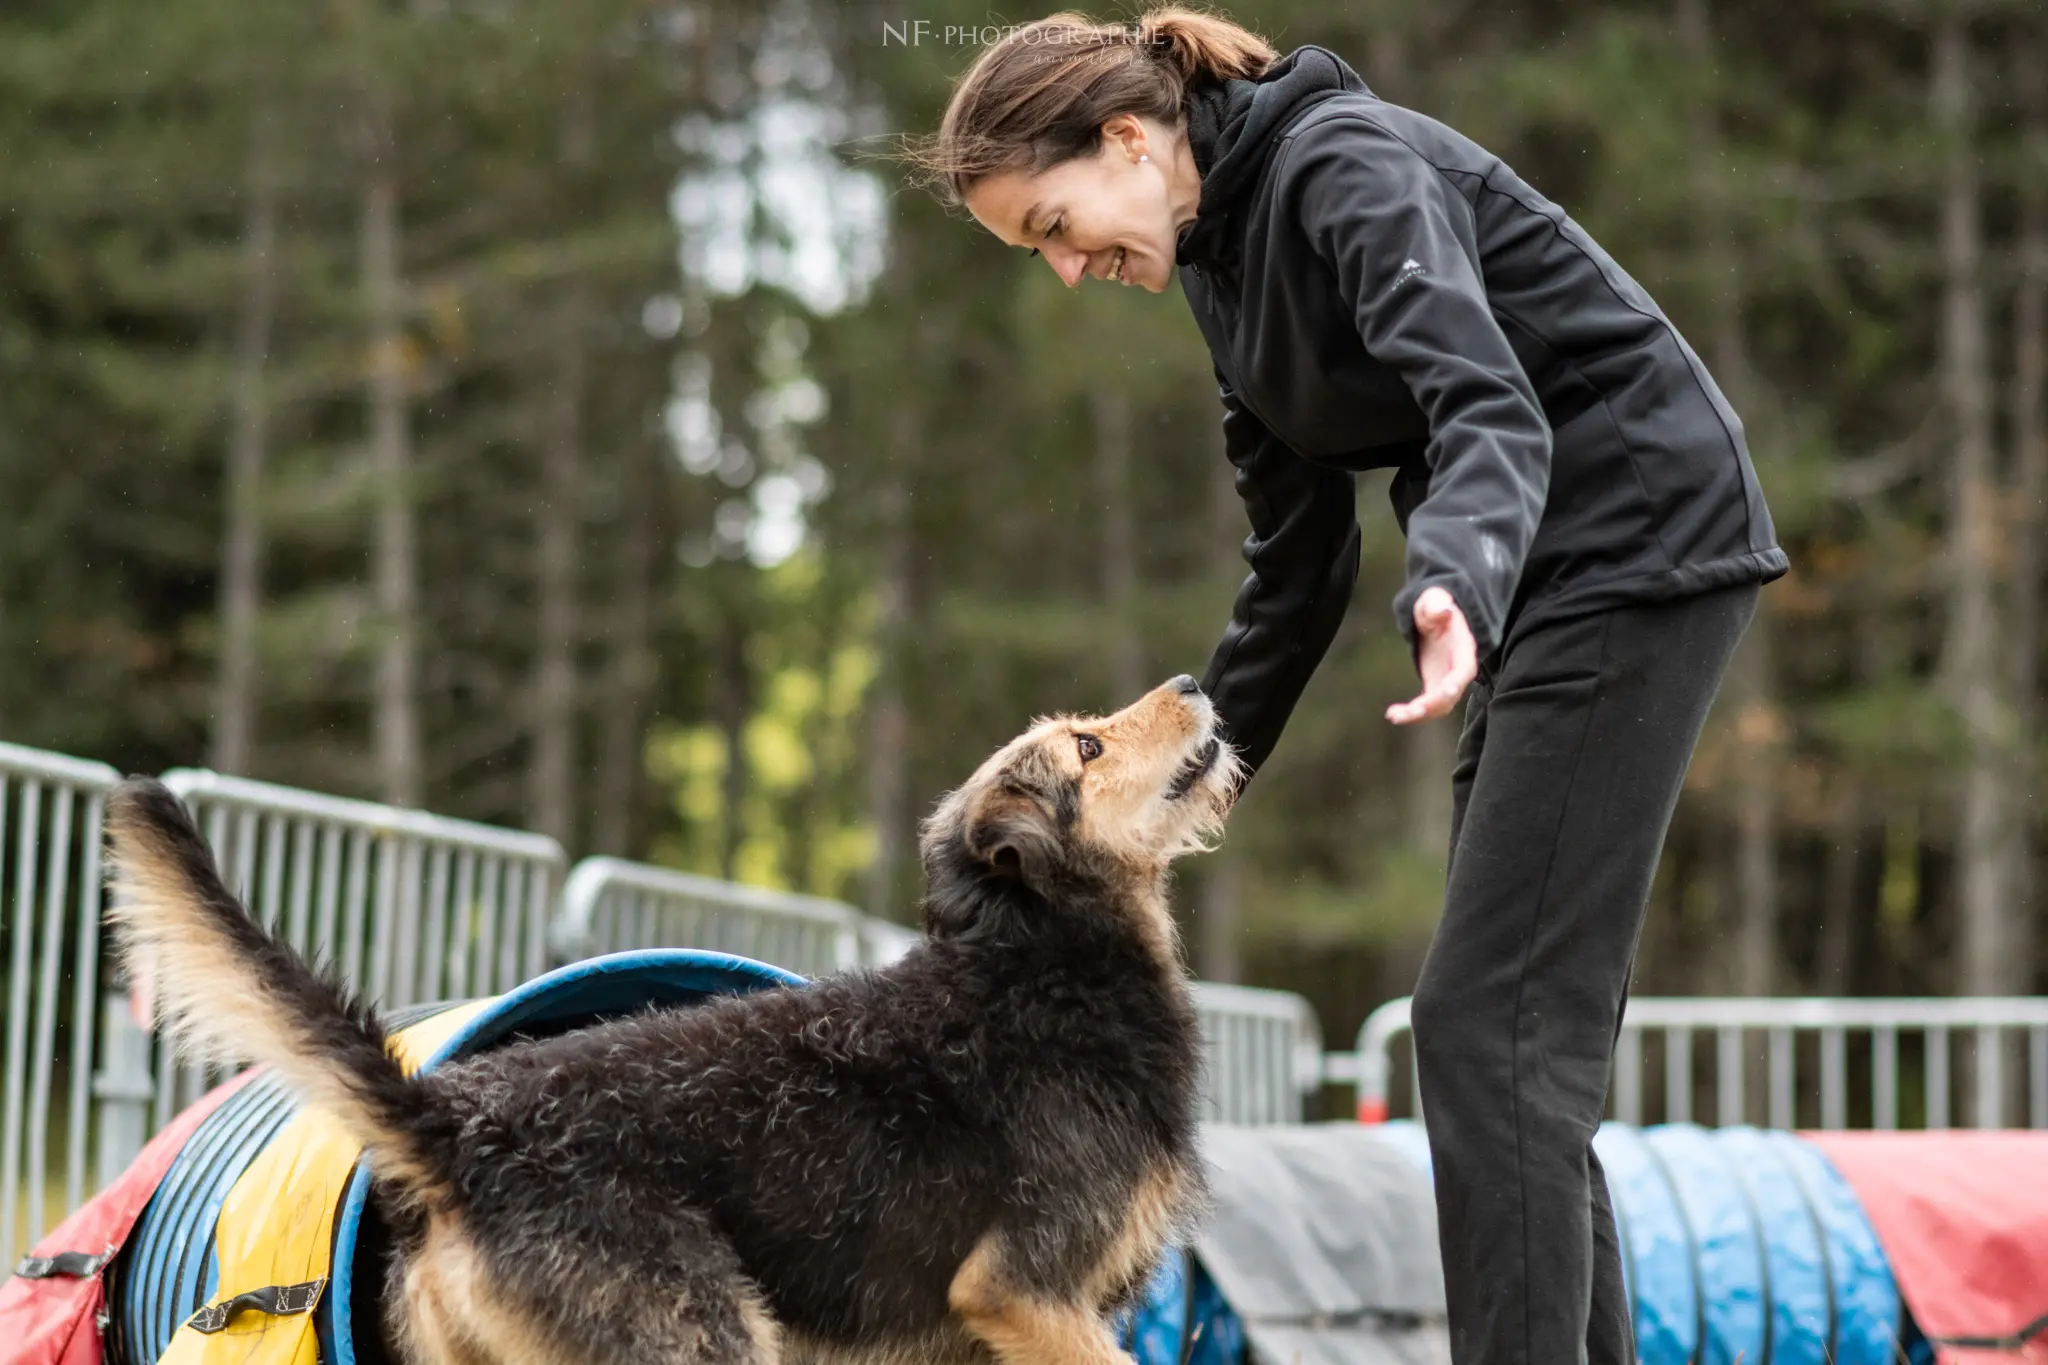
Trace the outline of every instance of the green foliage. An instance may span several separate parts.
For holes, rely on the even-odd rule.
[[[1244,515],[1222,458],[1210,362],[1180,298],[1085,286],[1079,292],[903,184],[879,151],[893,133],[930,131],[974,47],[944,30],[991,22],[986,4],[928,0],[923,44],[891,40],[900,6],[595,0],[573,6],[197,0],[154,10],[80,0],[0,13],[0,737],[152,769],[204,758],[224,637],[220,601],[250,211],[264,166],[276,186],[275,311],[261,372],[267,415],[254,771],[295,785],[374,794],[373,695],[383,640],[372,559],[381,486],[370,448],[363,198],[382,124],[401,201],[401,359],[414,464],[398,492],[419,519],[420,698],[431,806],[513,824],[532,818],[549,526],[571,529],[572,843],[897,908],[913,899],[915,819],[1033,714],[1115,708],[1133,657],[1147,682],[1204,667],[1243,574]],[[1942,155],[1925,99],[1931,7],[1697,1],[1712,59],[1687,46],[1679,1],[1512,8],[1256,0],[1229,9],[1285,46],[1319,41],[1346,55],[1378,91],[1470,133],[1567,208],[1647,287],[1736,399],[1795,572],[1766,593],[1775,696],[1716,712],[1673,833],[1645,955],[1671,990],[1709,980],[1735,919],[1738,818],[1754,762],[1776,763],[1784,943],[1797,958],[1825,904],[1855,907],[1855,989],[1925,988],[1948,941],[1961,729],[1943,690],[1953,425],[1940,388]],[[1449,743],[1392,731],[1379,717],[1414,681],[1388,612],[1404,555],[1378,475],[1358,479],[1364,558],[1351,616],[1231,830],[1246,932],[1264,961],[1411,953],[1442,899],[1429,803],[1442,798]],[[1992,391],[2008,478],[2019,216],[2021,103],[2048,43],[2039,8],[1991,6],[1975,19]],[[583,376],[572,505],[547,478],[572,356]],[[1119,403],[1129,416],[1126,470],[1098,422]],[[1192,911],[1212,871],[1197,860],[1183,902]],[[2041,747],[2031,720],[2016,720],[2015,750]],[[1127,580],[1108,570],[1128,532]]]
[[[684,869],[759,885],[839,898],[852,897],[873,852],[873,830],[841,796],[857,781],[859,720],[875,670],[871,599],[834,601],[822,555],[814,551],[790,558],[763,574],[762,605],[783,615],[784,630],[757,634],[753,667],[761,682],[755,707],[734,736],[715,725],[658,722],[648,737],[647,760],[652,777],[668,791],[677,828],[656,840],[653,858]],[[744,798],[736,807],[727,801],[735,754],[745,773]]]
[[[1442,858],[1412,847],[1389,843],[1378,850],[1354,875],[1335,881],[1304,877],[1264,879],[1246,896],[1253,915],[1247,936],[1254,945],[1277,941],[1327,950],[1351,950],[1414,942],[1426,936],[1435,926],[1443,905],[1444,869]]]

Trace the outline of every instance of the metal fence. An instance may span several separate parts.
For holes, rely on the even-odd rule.
[[[577,864],[567,883],[556,939],[558,952],[571,957],[639,948],[688,946],[733,952],[811,976],[861,965],[883,965],[901,956],[920,936],[906,928],[868,917],[840,902],[752,888],[617,859],[592,857]],[[1201,982],[1194,989],[1207,1047],[1204,1110],[1211,1120],[1249,1124],[1301,1122],[1307,1102],[1320,1085],[1320,1028],[1306,999],[1288,993]]]
[[[861,943],[862,961],[869,966],[885,966],[903,956],[923,938],[921,932],[880,918],[863,915],[859,928]]]
[[[898,959],[920,936],[838,902],[755,889],[609,858],[586,859],[566,879],[560,846],[541,836],[183,768],[162,779],[191,809],[229,881],[257,918],[305,954],[332,965],[386,1009],[507,990],[561,958],[650,946],[693,946],[733,952],[811,975]],[[13,888],[0,929],[7,974],[0,1171],[0,1265],[11,1264],[23,1248],[129,1163],[146,1138],[222,1073],[174,1063],[167,1039],[151,1039],[119,982],[100,970],[101,835],[105,794],[119,776],[106,766],[0,744],[0,891]],[[1207,1046],[1204,1113],[1213,1120],[1241,1123],[1297,1123],[1320,1080],[1320,1029],[1305,999],[1286,993],[1198,982],[1195,995]]]
[[[1777,1128],[1947,1128],[1959,1116],[1980,1129],[2007,1126],[2048,1129],[2048,997],[1965,997],[1949,999],[1783,998],[1642,998],[1629,1002],[1616,1052],[1611,1090],[1612,1116],[1623,1121],[1704,1122],[1709,1097],[1714,1125],[1754,1122]],[[1411,1113],[1421,1112],[1413,1084],[1412,1049],[1398,1045],[1409,1038],[1409,1001],[1401,998],[1374,1011],[1359,1033],[1356,1058],[1329,1058],[1326,1075],[1356,1079],[1360,1121],[1377,1122],[1389,1115],[1397,1057],[1408,1074]]]
[[[732,952],[810,975],[896,960],[920,936],[839,902],[751,888],[613,858],[588,858],[567,875],[560,846],[541,836],[194,770],[174,770],[163,778],[191,807],[229,879],[257,917],[303,952],[332,964],[385,1008],[505,991],[563,958],[644,947],[689,946]],[[0,743],[0,965],[7,987],[0,1023],[0,1266],[129,1162],[143,1140],[217,1076],[172,1064],[167,1042],[150,1038],[100,959],[100,845],[104,795],[118,775],[104,766]],[[1780,1127],[1945,1127],[1960,1114],[1979,1127],[2011,1122],[2048,1129],[2048,999],[1643,999],[1631,1001],[1616,1056],[1611,1105],[1620,1120],[1761,1122]],[[1397,1092],[1414,1101],[1408,1000],[1383,1005],[1359,1032],[1356,1052],[1325,1054],[1313,1008],[1293,993],[1200,982],[1193,987],[1205,1040],[1204,1117],[1245,1125],[1301,1123],[1325,1082],[1355,1082],[1362,1121],[1384,1119]]]
[[[190,807],[229,881],[262,924],[278,931],[299,951],[335,967],[381,1006],[396,1009],[423,1002],[503,992],[549,966],[548,929],[566,860],[557,842],[543,836],[191,769],[166,772],[162,780]],[[111,1129],[154,1131],[221,1074],[192,1066],[173,1067],[169,1041],[156,1043],[146,1124],[112,1120]],[[109,1046],[125,1055],[121,1089],[132,1098],[142,1089],[125,1018],[109,1010]]]
[[[21,1251],[79,1203],[87,1192],[101,908],[100,839],[104,794],[119,776],[104,766],[0,743],[0,896],[6,896],[0,931],[6,962],[4,1062],[0,1062],[0,1091],[4,1091],[4,1130],[0,1130],[0,1266],[11,1266]]]
[[[1320,1088],[1322,1064],[1320,1025],[1307,999],[1292,993],[1197,981],[1193,991],[1205,1038],[1204,1117],[1215,1122],[1255,1125],[1292,1124],[1304,1121],[1307,1104]]]
[[[579,862],[567,881],[555,937],[557,951],[570,958],[642,948],[689,947],[737,954],[812,977],[857,966],[869,959],[860,912],[841,902],[744,886],[677,871],[600,856]]]

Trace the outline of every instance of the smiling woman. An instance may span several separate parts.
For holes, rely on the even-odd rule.
[[[959,80],[938,132],[910,157],[942,197],[1004,243],[1042,257],[1071,289],[1087,278],[1163,291],[1177,281],[1214,358],[1227,452],[1251,522],[1247,577],[1201,684],[1249,776],[1265,761],[1345,614],[1360,553],[1352,474],[1392,467],[1394,512],[1407,539],[1406,579],[1392,606],[1420,674],[1420,694],[1384,712],[1397,725],[1445,716],[1470,689],[1458,751],[1444,913],[1414,996],[1414,1033],[1433,1158],[1455,1365],[1635,1361],[1610,1198],[1591,1142],[1653,874],[1695,741],[1763,583],[1787,571],[1736,413],[1656,302],[1568,215],[1487,150],[1429,116],[1380,101],[1341,56],[1310,44],[1285,55],[1225,19],[1176,5],[1119,26],[1065,12],[1023,27],[982,52]]]

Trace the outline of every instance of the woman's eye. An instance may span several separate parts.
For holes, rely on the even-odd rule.
[[[1101,743],[1092,736],[1083,735],[1077,737],[1077,747],[1079,755],[1084,763],[1099,757],[1103,751]]]

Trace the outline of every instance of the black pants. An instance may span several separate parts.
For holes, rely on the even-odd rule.
[[[1421,1096],[1432,1154],[1454,1365],[1635,1365],[1636,1357],[1609,1192],[1590,1143],[1605,1110],[1610,1063],[1652,879],[1692,752],[1727,664],[1755,611],[1758,588],[1744,586],[1515,631],[1469,695],[1454,775],[1453,831],[1444,913],[1421,972],[1412,1015]]]

